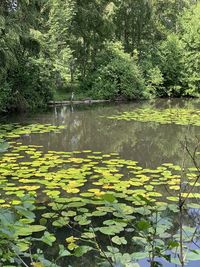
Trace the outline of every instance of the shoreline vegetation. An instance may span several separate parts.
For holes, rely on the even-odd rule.
[[[92,0],[88,1],[68,0],[63,4],[61,0],[49,0],[45,2],[36,0],[30,2],[25,0],[17,1],[8,0],[0,2],[0,112],[34,110],[45,108],[49,101],[64,101],[71,92],[76,92],[77,100],[89,99],[110,100],[121,99],[125,100],[146,99],[161,97],[199,97],[200,83],[200,5],[199,1],[190,0],[150,1],[142,0],[126,1],[100,1]]]

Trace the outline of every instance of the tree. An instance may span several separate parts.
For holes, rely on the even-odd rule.
[[[86,76],[88,69],[95,68],[96,60],[96,56],[99,51],[103,49],[104,42],[111,39],[112,35],[112,26],[110,18],[110,4],[108,0],[76,0],[74,8],[75,8],[75,14],[72,19],[72,23],[70,29],[70,47],[73,52],[73,57],[76,61],[76,65],[82,79]]]
[[[200,3],[193,6],[188,10],[186,11],[180,20],[180,36],[184,44],[185,53],[184,54],[184,59],[185,65],[183,71],[183,83],[186,88],[185,94],[188,95],[199,96],[200,90],[200,33]]]
[[[115,30],[115,35],[117,40],[121,41],[124,45],[125,51],[129,53],[133,53],[134,49],[140,51],[144,41],[150,37],[150,32],[151,8],[149,1],[143,0],[126,0],[124,1],[114,0],[115,6],[114,24],[116,25]]]
[[[70,65],[72,54],[69,46],[70,42],[70,38],[69,29],[71,26],[71,21],[74,14],[74,5],[73,0],[61,1],[63,0],[48,0],[44,6],[42,15],[44,19],[43,32],[45,33],[41,35],[39,33],[39,39],[43,47],[41,55],[45,62],[50,64],[54,71],[59,77],[65,81],[69,81],[70,75]]]
[[[22,1],[7,0],[0,3],[0,33],[1,37],[0,42],[0,82],[1,86],[0,97],[0,110],[6,110],[12,108],[25,108],[30,105],[44,103],[39,102],[32,97],[30,99],[31,91],[37,91],[32,94],[37,95],[37,99],[42,99],[46,102],[46,98],[40,97],[46,95],[47,99],[51,95],[44,89],[42,89],[43,85],[42,86],[43,78],[37,74],[40,70],[39,66],[32,60],[38,56],[40,49],[40,44],[31,34],[31,28],[38,27],[38,18],[41,6],[39,0],[30,1],[20,0]],[[33,84],[27,82],[34,77],[34,72],[38,81],[34,80],[34,85],[38,85],[33,89]]]
[[[190,0],[126,0],[122,1],[118,0],[115,0],[114,16],[113,16],[115,35],[116,40],[120,40],[123,44],[126,52],[131,53],[136,49],[139,51],[139,56],[143,58],[143,54],[153,48],[157,42],[165,39],[167,35],[177,30],[177,23],[179,15],[183,12],[184,8],[188,7],[192,1]]]
[[[158,95],[163,96],[171,96],[178,97],[182,95],[184,90],[182,87],[182,71],[184,67],[183,57],[184,51],[184,47],[183,43],[179,38],[178,36],[174,34],[170,34],[167,38],[167,39],[162,42],[161,43],[159,47],[158,57],[159,57],[158,61],[159,67],[163,76],[164,80],[163,82],[164,88],[163,87],[157,90]]]

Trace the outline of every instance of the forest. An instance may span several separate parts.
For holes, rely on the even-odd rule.
[[[45,107],[49,101],[58,98],[65,100],[66,96],[74,92],[76,97],[99,99],[123,100],[146,99],[160,97],[199,97],[200,61],[200,6],[199,1],[191,0],[119,0],[112,1],[108,0],[30,0],[2,0],[0,4],[0,111],[5,112],[18,109],[33,109]]]
[[[0,267],[200,267],[200,59],[200,1],[195,0],[0,0]]]

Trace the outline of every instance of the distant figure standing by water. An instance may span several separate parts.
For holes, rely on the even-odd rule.
[[[74,99],[74,92],[72,92],[71,97],[71,101],[75,100]]]

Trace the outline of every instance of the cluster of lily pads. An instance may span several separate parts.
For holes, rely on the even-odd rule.
[[[145,108],[139,108],[129,112],[125,112],[115,115],[107,117],[110,119],[132,121],[150,122],[154,122],[162,124],[170,124],[172,123],[180,125],[191,125],[200,126],[200,111],[196,109],[176,108],[161,109]]]
[[[31,145],[25,145],[16,141],[9,141],[10,149],[0,157],[0,183],[1,195],[0,204],[1,208],[17,207],[23,205],[22,198],[29,194],[35,197],[40,216],[38,220],[42,228],[33,225],[29,228],[20,229],[22,236],[33,234],[29,229],[42,230],[56,228],[77,229],[75,235],[66,230],[65,244],[69,251],[69,255],[81,256],[95,247],[96,237],[102,235],[117,246],[127,246],[130,242],[126,237],[126,232],[136,230],[130,226],[134,222],[139,221],[138,227],[150,228],[151,226],[144,217],[149,217],[155,210],[161,212],[168,210],[172,212],[178,212],[178,198],[178,192],[180,188],[181,168],[171,163],[166,163],[154,169],[141,168],[136,161],[123,159],[117,153],[106,154],[99,152],[93,152],[89,150],[68,152],[60,151],[52,151],[44,152],[43,146]],[[197,168],[189,168],[184,182],[189,187],[193,185],[197,176]],[[187,207],[198,208],[195,199],[200,199],[200,195],[197,191],[188,196],[189,202]],[[129,260],[137,260],[146,256],[147,252],[140,254],[136,250]],[[137,244],[139,238],[142,244],[146,241],[133,233],[133,239]],[[91,243],[91,238],[94,246],[79,246],[83,241]],[[161,228],[168,231],[173,225],[168,223],[167,229],[163,228],[163,223]],[[182,198],[187,197],[187,192],[182,192]],[[200,182],[194,185],[198,189]],[[163,236],[169,237],[165,232]]]
[[[24,126],[18,123],[11,123],[9,124],[1,124],[0,131],[0,139],[4,139],[6,140],[14,138],[17,138],[24,135],[36,134],[41,133],[45,133],[52,132],[59,133],[61,128],[62,129],[66,127],[62,126],[57,126],[49,124],[38,124],[40,123],[25,125]]]
[[[27,126],[22,126],[15,124],[11,126],[4,125],[1,131],[1,138],[8,138],[9,150],[1,154],[0,161],[0,188],[1,192],[0,205],[0,229],[5,238],[16,238],[14,249],[27,256],[33,241],[41,241],[51,246],[55,241],[59,242],[59,254],[56,258],[73,256],[80,257],[86,253],[94,252],[106,261],[109,259],[124,266],[139,266],[136,261],[149,256],[153,246],[156,251],[174,250],[174,254],[179,246],[177,233],[172,237],[177,216],[180,186],[186,188],[181,193],[181,197],[186,199],[185,211],[198,210],[200,206],[196,200],[200,199],[199,189],[200,183],[197,179],[199,171],[195,168],[189,168],[184,173],[184,177],[180,166],[169,163],[165,163],[154,169],[143,168],[135,161],[121,158],[117,153],[105,154],[101,152],[88,150],[68,152],[64,151],[44,151],[44,146],[30,145],[24,145],[15,138],[24,135],[34,133],[59,132],[63,127],[58,126],[34,124]],[[185,242],[190,242],[187,236],[197,235],[197,229],[192,227],[184,226],[185,236]],[[47,261],[42,265],[43,260],[37,252],[36,257],[40,265],[33,266],[58,266],[57,264],[48,265]],[[187,259],[199,259],[200,255],[198,251],[192,251]],[[54,230],[63,231],[63,240],[58,241]],[[156,235],[152,240],[152,234],[156,227]],[[168,259],[169,255],[156,255]],[[187,193],[195,185],[191,195]],[[28,198],[29,195],[34,196],[34,200]],[[10,225],[6,224],[9,217]],[[128,253],[121,253],[126,249]],[[18,218],[13,214],[14,210]],[[173,262],[177,262],[176,256]],[[39,237],[34,236],[39,233]]]
[[[166,163],[154,169],[141,168],[136,161],[122,159],[116,153],[106,154],[99,152],[93,152],[89,150],[69,152],[55,151],[49,151],[45,153],[42,146],[32,145],[24,145],[18,142],[9,142],[11,146],[10,150],[2,155],[0,162],[0,185],[3,198],[1,201],[4,207],[10,204],[10,199],[12,199],[12,204],[18,203],[17,197],[22,197],[28,192],[33,191],[39,202],[49,202],[49,200],[54,200],[59,203],[68,203],[74,201],[74,206],[84,206],[94,201],[98,202],[98,198],[108,192],[116,197],[129,201],[136,206],[141,205],[138,201],[137,197],[141,195],[147,198],[150,202],[154,202],[158,203],[158,199],[166,201],[165,196],[170,200],[177,200],[176,197],[169,197],[169,193],[165,194],[166,190],[162,190],[161,186],[167,186],[168,190],[179,190],[181,173],[181,168],[177,165]],[[191,186],[197,175],[195,168],[190,168],[187,175],[189,183]],[[200,187],[200,182],[195,184]],[[194,196],[199,197],[197,192]]]

